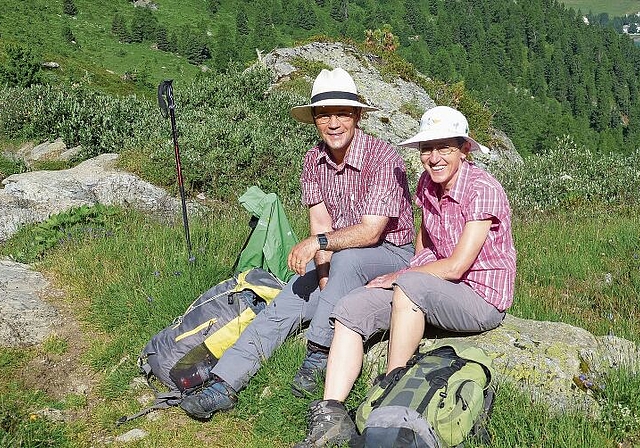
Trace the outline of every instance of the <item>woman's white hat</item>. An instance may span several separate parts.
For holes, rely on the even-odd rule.
[[[316,78],[313,85],[311,96],[311,103],[306,105],[293,107],[290,112],[294,119],[301,122],[310,124],[314,124],[313,113],[313,107],[330,106],[348,106],[361,108],[364,111],[373,111],[379,109],[360,102],[355,83],[352,77],[343,68],[336,68],[332,70],[323,69]]]
[[[422,115],[419,132],[411,138],[400,143],[399,146],[418,148],[421,142],[459,137],[463,138],[471,144],[470,151],[479,150],[484,153],[489,153],[489,148],[476,142],[473,138],[469,137],[469,130],[468,121],[462,113],[448,106],[437,106],[428,110]]]

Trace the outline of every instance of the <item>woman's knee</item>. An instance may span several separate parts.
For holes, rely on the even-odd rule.
[[[396,286],[394,290],[392,301],[392,310],[397,310],[399,311],[407,309],[417,309],[418,307],[402,290],[402,289]]]

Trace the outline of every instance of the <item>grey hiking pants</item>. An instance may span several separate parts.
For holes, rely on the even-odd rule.
[[[306,273],[302,276],[294,275],[281,292],[248,326],[242,333],[234,345],[227,349],[212,371],[238,391],[243,388],[257,371],[263,361],[271,356],[275,349],[281,345],[287,336],[294,332],[303,324],[310,322],[306,335],[307,339],[322,346],[330,346],[333,336],[333,331],[329,318],[335,304],[352,290],[366,284],[370,280],[380,275],[399,270],[407,266],[414,252],[411,243],[400,247],[386,242],[376,247],[346,249],[332,254],[328,283],[322,291],[318,288],[318,280],[314,262],[308,263]]]

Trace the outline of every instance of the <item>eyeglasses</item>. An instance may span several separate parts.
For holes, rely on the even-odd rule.
[[[350,121],[356,116],[356,112],[340,112],[331,114],[328,113],[318,114],[314,116],[315,123],[323,125],[328,123],[331,121],[331,117],[334,116],[341,122],[345,123]]]
[[[454,144],[450,143],[444,143],[435,146],[428,144],[420,144],[419,148],[421,155],[430,156],[434,150],[440,155],[444,156],[448,155],[460,149]]]

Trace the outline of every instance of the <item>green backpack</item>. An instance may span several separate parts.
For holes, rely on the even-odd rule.
[[[459,445],[472,434],[488,441],[489,436],[484,426],[492,408],[494,393],[492,385],[492,359],[481,349],[469,343],[452,340],[442,340],[424,350],[421,346],[405,367],[393,370],[370,389],[364,401],[357,410],[356,425],[362,435],[357,446],[430,447],[450,447]]]

